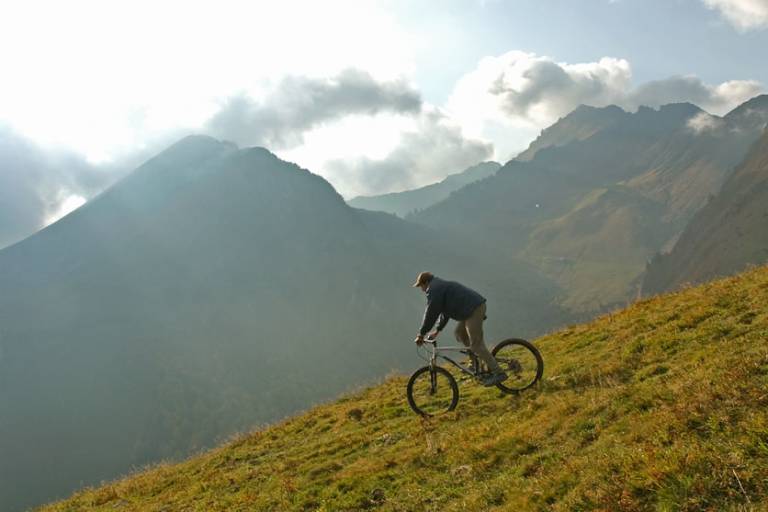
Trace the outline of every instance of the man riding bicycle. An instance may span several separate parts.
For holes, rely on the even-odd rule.
[[[443,280],[428,272],[421,272],[413,286],[423,289],[427,296],[427,305],[419,333],[415,339],[415,344],[420,345],[424,343],[424,337],[437,321],[437,327],[428,337],[436,338],[451,318],[458,322],[455,331],[456,338],[466,346],[484,362],[491,373],[483,379],[483,385],[492,387],[508,378],[486,346],[483,337],[483,322],[486,317],[486,299],[475,291],[457,282]]]

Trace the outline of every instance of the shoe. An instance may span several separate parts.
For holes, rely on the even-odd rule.
[[[482,382],[484,386],[489,387],[494,386],[502,382],[508,378],[507,374],[502,371],[493,373],[483,378]]]

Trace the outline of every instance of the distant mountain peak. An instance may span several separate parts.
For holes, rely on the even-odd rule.
[[[743,112],[749,109],[753,109],[768,110],[768,94],[761,94],[750,99],[740,105],[727,114],[727,116],[735,115],[741,112]]]
[[[624,118],[630,114],[614,104],[604,107],[597,107],[581,104],[575,109],[541,132],[540,136],[529,145],[528,149],[519,154],[515,159],[522,161],[531,161],[538,151],[550,147],[559,147],[577,141],[584,140],[601,131],[620,122]]]
[[[194,148],[209,147],[222,147],[222,146],[234,149],[238,149],[237,145],[232,142],[226,141],[222,141],[211,136],[202,134],[192,134],[182,138],[170,146],[166,151]]]
[[[269,150],[263,147],[259,146],[255,146],[251,147],[245,148],[239,150],[242,155],[247,158],[252,158],[252,159],[261,161],[266,160],[282,160],[276,155]]]
[[[235,151],[238,149],[236,145],[230,142],[223,142],[215,138],[205,135],[189,135],[179,140],[157,155],[136,170],[139,172],[151,162],[166,162],[162,167],[172,167],[176,170],[182,170],[191,165],[199,162],[222,154],[228,151]]]
[[[469,184],[483,179],[497,172],[501,164],[491,161],[485,161],[470,167],[461,172],[449,175],[441,181],[415,189],[406,191],[369,196],[360,196],[350,199],[348,203],[353,207],[376,211],[382,211],[405,217],[416,209],[424,209],[445,199],[452,193]]]
[[[683,121],[700,114],[706,112],[696,105],[688,102],[681,102],[679,103],[671,103],[662,105],[657,108],[644,105],[640,105],[634,115],[641,118],[650,117],[656,120],[662,119],[669,121]]]
[[[764,94],[755,97],[745,102],[737,107],[727,114],[724,118],[738,127],[742,129],[753,130],[764,130],[768,124],[768,94]]]
[[[704,110],[694,104],[687,102],[681,102],[679,103],[673,103],[662,105],[659,109],[660,113],[676,114],[686,116],[695,115],[699,113],[704,112]]]
[[[517,156],[515,160],[530,161],[540,150],[552,147],[558,147],[575,142],[582,141],[619,124],[623,126],[634,126],[634,129],[661,129],[667,131],[684,127],[691,118],[706,112],[692,103],[683,102],[662,105],[658,109],[643,105],[639,106],[635,113],[631,113],[616,105],[610,105],[603,107],[598,107],[582,104],[565,116],[544,130],[536,140],[532,142],[528,149]]]
[[[596,115],[604,115],[608,114],[613,115],[620,115],[628,113],[624,109],[614,104],[609,105],[602,107],[597,107],[584,104],[581,104],[565,117],[571,116]]]

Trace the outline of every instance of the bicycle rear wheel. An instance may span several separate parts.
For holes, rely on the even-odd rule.
[[[543,373],[543,360],[537,348],[528,341],[520,339],[507,339],[496,345],[491,353],[509,377],[501,383],[497,384],[498,388],[507,393],[516,393],[527,389],[534,385],[541,377]]]
[[[446,369],[437,366],[433,367],[426,366],[417,370],[410,378],[407,385],[407,396],[410,407],[419,415],[428,417],[438,415],[452,410],[456,407],[459,396],[458,387],[454,378]]]

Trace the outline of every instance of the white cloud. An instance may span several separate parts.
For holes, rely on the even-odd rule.
[[[101,190],[118,174],[96,169],[81,157],[70,152],[46,150],[0,124],[0,248],[24,238],[48,223],[51,219],[62,215],[75,206],[73,199],[88,197]]]
[[[716,85],[710,85],[693,76],[672,77],[633,87],[631,66],[627,60],[605,57],[593,62],[572,64],[557,62],[548,57],[517,51],[512,51],[498,57],[487,57],[481,60],[476,69],[463,76],[458,82],[449,100],[448,111],[466,130],[470,136],[494,141],[497,148],[497,158],[503,160],[525,147],[539,130],[549,125],[581,104],[599,107],[614,104],[633,110],[642,105],[653,107],[675,102],[691,102],[715,114],[723,114],[762,91],[761,83],[753,81],[735,80]]]
[[[418,116],[407,116],[385,113],[373,117],[358,115],[349,116],[332,123],[324,124],[302,134],[304,144],[288,149],[278,149],[274,151],[281,159],[294,162],[326,178],[344,195],[354,194],[356,190],[352,183],[346,184],[336,173],[326,170],[327,162],[353,161],[364,156],[374,160],[384,159],[400,145],[403,133],[418,131]]]
[[[505,129],[509,133],[508,140],[499,142],[500,158],[505,158],[510,151],[522,149],[530,140],[530,135],[583,103],[599,106],[617,102],[628,88],[631,80],[630,64],[624,59],[604,58],[596,62],[576,64],[559,63],[550,58],[520,51],[512,51],[497,57],[482,58],[476,69],[465,75],[459,80],[449,100],[447,109],[461,124],[471,136],[488,138]]]
[[[760,93],[763,88],[759,82],[748,80],[733,80],[717,85],[708,85],[696,76],[677,76],[661,80],[648,82],[633,90],[627,91],[626,96],[617,103],[627,108],[634,109],[642,105],[653,107],[671,103],[688,102],[692,103],[707,111],[720,115],[726,113],[742,103]]]
[[[58,220],[67,215],[86,203],[86,198],[78,194],[67,194],[60,202],[56,211],[51,213],[44,221],[46,225],[50,224]]]
[[[734,26],[741,31],[764,28],[768,27],[768,0],[702,0],[708,8],[717,10]]]
[[[199,129],[218,109],[222,100],[242,91],[256,97],[266,81],[277,82],[283,76],[299,74],[310,77],[332,76],[347,68],[365,69],[377,80],[392,80],[413,70],[411,39],[396,23],[391,13],[375,0],[308,2],[304,1],[254,2],[247,0],[224,0],[217,2],[162,1],[98,2],[91,0],[0,2],[0,59],[3,75],[0,85],[0,118],[28,137],[44,145],[66,147],[87,155],[93,162],[114,159],[174,129]]]
[[[380,113],[416,114],[420,111],[422,102],[420,94],[402,79],[391,81],[376,81],[369,73],[354,69],[346,69],[334,77],[312,78],[301,76],[285,76],[274,88],[257,99],[244,94],[228,98],[222,107],[206,124],[204,131],[214,136],[248,146],[259,145],[266,146],[273,150],[302,145],[304,133],[318,126],[358,114],[373,116]]]
[[[414,188],[426,185],[492,157],[494,147],[490,143],[465,137],[460,127],[454,123],[439,109],[427,107],[410,128],[402,132],[396,145],[386,154],[378,158],[368,155],[326,161],[321,167],[321,173],[336,186],[340,193],[348,197],[358,195],[377,194]]]
[[[687,124],[688,128],[695,133],[700,134],[715,131],[722,127],[725,123],[723,119],[719,117],[711,115],[705,112],[701,112],[688,120]]]

